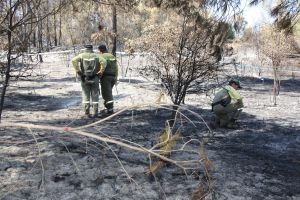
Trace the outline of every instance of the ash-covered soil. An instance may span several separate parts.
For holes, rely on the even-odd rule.
[[[107,200],[114,199],[192,199],[192,193],[205,183],[209,193],[206,199],[229,200],[239,199],[272,200],[300,199],[300,80],[287,78],[281,81],[281,91],[275,107],[272,103],[272,79],[268,78],[261,79],[243,76],[242,81],[244,88],[241,93],[244,97],[245,108],[240,120],[238,129],[214,129],[212,134],[201,119],[188,111],[190,110],[198,114],[208,123],[212,116],[209,105],[211,99],[205,95],[188,95],[181,111],[187,118],[183,117],[178,120],[178,127],[183,137],[176,143],[176,150],[187,142],[193,140],[186,146],[191,150],[201,152],[200,156],[186,152],[173,152],[170,158],[177,160],[190,159],[202,159],[204,155],[210,159],[209,180],[205,179],[204,163],[197,168],[184,171],[173,164],[167,164],[153,176],[146,175],[150,164],[149,155],[117,145],[67,132],[43,129],[30,129],[14,127],[0,128],[0,199],[6,200],[25,199],[31,200],[36,199],[52,200],[103,199]],[[77,127],[95,122],[104,118],[94,119],[82,118],[80,84],[74,79],[72,69],[57,65],[52,68],[46,67],[47,76],[42,79],[15,82],[9,89],[6,100],[2,123],[14,122],[59,127]],[[116,112],[128,106],[129,109],[105,121],[83,130],[95,135],[133,142],[149,149],[157,143],[160,134],[170,117],[171,111],[164,108],[156,108],[150,105],[154,103],[160,91],[157,85],[142,79],[129,77],[121,80],[114,93],[116,101]],[[147,106],[134,108],[129,107],[146,103]]]

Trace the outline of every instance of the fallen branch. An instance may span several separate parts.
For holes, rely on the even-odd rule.
[[[125,147],[125,148],[133,150],[144,153],[149,154],[167,162],[169,162],[181,168],[183,167],[178,163],[178,162],[168,158],[146,148],[139,146],[139,147],[131,145],[129,145],[123,142],[118,141],[118,140],[105,137],[103,137],[90,133],[79,130],[75,130],[71,128],[67,129],[64,127],[59,127],[42,125],[38,125],[21,123],[14,123],[4,122],[2,121],[1,125],[0,123],[0,128],[12,127],[16,127],[30,129],[39,129],[56,131],[61,132],[68,132],[75,133],[75,134],[92,138],[99,140],[105,143],[115,144],[119,146]]]

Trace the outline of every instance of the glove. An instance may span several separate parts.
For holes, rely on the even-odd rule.
[[[77,72],[77,73],[80,78],[82,82],[85,82],[85,75],[80,71]]]
[[[240,108],[244,107],[243,102],[240,98],[239,100],[237,100],[236,104],[235,102],[235,106],[236,108]]]
[[[97,76],[101,79],[103,75],[104,74],[100,72],[96,74],[99,75]]]
[[[83,75],[81,71],[77,71],[78,76],[82,77],[81,76]]]

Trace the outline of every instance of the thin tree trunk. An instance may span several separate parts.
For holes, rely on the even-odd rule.
[[[34,47],[37,47],[36,38],[36,28],[34,27],[33,18],[31,18],[31,30],[35,29],[34,30],[32,34],[32,43]]]
[[[117,40],[117,12],[116,7],[114,4],[112,7],[112,12],[113,20],[112,18],[113,30],[114,35],[113,38],[113,43],[112,54],[116,56]]]
[[[54,20],[53,18],[54,22],[53,24],[54,28],[54,46],[57,46],[58,45],[57,36],[57,32],[56,19],[56,15],[54,12]]]
[[[62,15],[60,10],[59,14],[60,12],[59,19],[59,41],[58,39],[59,43],[58,41],[59,45],[61,45],[62,33]],[[61,4],[61,1],[60,2]]]
[[[273,66],[273,80],[274,78],[273,85],[273,101],[274,105],[277,105],[277,97],[279,94],[279,81],[277,67],[275,66]]]
[[[1,123],[2,114],[4,103],[5,96],[7,88],[9,83],[10,75],[11,61],[12,43],[12,23],[13,18],[12,17],[12,13],[10,8],[8,18],[9,22],[9,28],[7,32],[8,47],[7,60],[7,64],[5,72],[5,78],[2,89],[1,93],[0,106],[0,121]],[[11,8],[11,0],[10,2],[10,6]]]
[[[43,37],[42,33],[43,27],[43,20],[41,20],[41,17],[39,11],[38,12],[38,53],[41,53],[43,49]],[[40,54],[38,54],[38,58],[41,63],[43,62],[42,55]]]
[[[46,33],[47,37],[47,50],[48,52],[51,46],[51,38],[50,34],[49,21],[49,16],[47,16],[46,21],[46,27],[47,35]]]
[[[27,24],[23,24],[25,25],[22,28],[22,50],[27,51],[28,47],[27,31],[28,27],[27,29]],[[27,8],[26,6],[28,5],[22,5],[23,18],[25,17],[25,13],[27,13]]]
[[[39,51],[40,53],[43,48],[43,37],[42,32],[43,28],[42,21],[44,20],[40,20],[40,16],[39,15],[39,20],[38,24],[39,22],[38,27],[38,45]]]

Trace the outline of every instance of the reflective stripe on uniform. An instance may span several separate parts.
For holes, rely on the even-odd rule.
[[[112,104],[113,102],[114,101],[109,101],[104,104]]]
[[[92,102],[92,104],[98,104],[98,102]]]
[[[88,58],[90,59],[86,58],[85,59],[85,60],[90,61],[96,60],[94,59],[96,58]],[[82,59],[83,59],[83,58],[82,57]]]
[[[89,104],[91,102],[88,101],[84,101],[81,103],[85,104]]]

